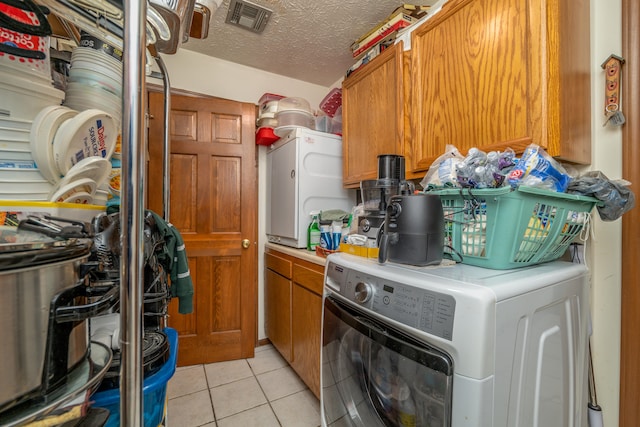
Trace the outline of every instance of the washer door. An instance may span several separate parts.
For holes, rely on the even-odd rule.
[[[449,355],[383,324],[344,302],[329,295],[324,299],[323,329],[321,406],[323,426],[411,426],[450,427],[451,421],[453,362]]]

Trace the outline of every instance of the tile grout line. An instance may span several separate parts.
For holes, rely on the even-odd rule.
[[[212,410],[213,417],[213,421],[216,427],[217,427],[218,424],[214,406],[213,403],[213,399],[211,393],[211,389],[209,385],[209,379],[204,364],[201,364],[204,373],[206,385],[207,387],[207,392],[209,396],[210,405]]]
[[[272,405],[272,403],[292,396],[298,393],[301,393],[310,389],[305,384],[305,388],[301,390],[293,392],[287,395],[281,396],[276,399],[270,400],[266,394],[260,382],[250,363],[249,362],[249,366],[254,376],[274,415],[280,426],[282,427],[283,425],[278,416]],[[287,365],[269,370],[270,371],[261,372],[260,375],[289,367],[288,363]],[[299,378],[299,377],[295,371],[292,372]],[[300,378],[301,382],[303,380]]]
[[[254,377],[270,408],[275,418],[278,423],[278,425],[282,427],[282,424],[272,405],[270,400],[266,394],[260,382],[257,377],[256,373],[255,373],[253,368],[247,359],[247,362],[252,373]],[[270,372],[272,371],[268,371],[266,372]],[[254,357],[255,359],[255,354]]]
[[[193,391],[194,392],[184,394],[168,399],[169,401],[174,400],[180,399],[187,396],[190,396],[206,391],[209,397],[210,406],[211,406],[213,417],[213,421],[217,427],[217,422],[215,414],[215,409],[214,409],[211,395],[210,391],[208,378],[206,374],[206,369],[204,368],[205,364],[200,364],[198,365],[193,365],[181,370],[187,370],[192,369],[201,368],[204,374],[205,382],[205,389],[201,390]],[[201,427],[210,423],[208,422],[195,427]]]
[[[279,426],[283,427],[283,424],[273,407],[272,402],[278,401],[304,391],[308,389],[308,388],[282,396],[272,400],[266,395],[265,390],[257,377],[260,375],[276,371],[287,367],[288,365],[272,368],[258,374],[255,370],[247,358],[243,359],[250,369],[251,375],[257,383],[267,403]],[[200,364],[199,366],[203,371],[205,378],[206,391],[209,393],[209,400],[213,416],[213,420],[215,427],[222,420],[262,406],[263,404],[258,405],[251,408],[247,408],[235,414],[230,415],[221,419],[218,419],[215,409],[211,389],[217,387],[243,380],[242,378],[225,384],[219,384],[213,387],[207,375],[207,371],[205,368],[205,364]],[[173,397],[175,399],[201,392],[201,391],[190,393],[184,395]],[[209,423],[206,423],[199,426],[203,426]],[[251,378],[249,376],[243,379]]]
[[[253,377],[260,389],[276,420],[280,426],[283,426],[276,414],[257,377],[257,376],[247,358],[243,359],[247,364],[251,372],[251,376],[243,378],[237,379],[233,381],[223,384],[219,384],[215,386],[211,387],[210,386],[208,379],[206,376],[206,369],[205,374],[211,405],[214,415],[214,420],[217,426],[219,421],[228,418],[235,416],[243,412],[250,411],[265,404],[260,404],[256,406],[248,408],[234,414],[229,415],[220,419],[217,418],[214,407],[213,402],[213,398],[210,391],[213,388],[219,387],[227,385]],[[262,372],[265,373],[274,371],[280,368],[276,368],[268,371]]]

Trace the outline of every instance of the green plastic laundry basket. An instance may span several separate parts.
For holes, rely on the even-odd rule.
[[[445,254],[466,264],[499,270],[523,267],[554,260],[563,255],[569,245],[586,225],[591,211],[597,202],[595,198],[521,186],[516,189],[505,187],[490,189],[440,189],[427,191],[431,194],[438,194],[442,202],[445,218]]]

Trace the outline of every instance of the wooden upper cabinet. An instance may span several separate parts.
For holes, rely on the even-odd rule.
[[[407,176],[420,177],[438,156],[444,153],[447,144],[454,144],[464,155],[472,146],[488,151],[510,147],[520,152],[531,143],[539,144],[551,155],[565,161],[583,164],[591,163],[589,21],[589,1],[582,0],[449,0],[440,12],[413,32],[411,43],[411,92],[410,103],[411,137],[404,154],[407,159]],[[389,86],[396,86],[396,82],[390,79]]]
[[[343,81],[343,182],[346,187],[358,187],[361,180],[377,179],[377,156],[381,154],[402,154],[406,123],[404,108],[405,99],[403,85],[405,71],[403,45],[399,43],[389,48],[371,62]]]

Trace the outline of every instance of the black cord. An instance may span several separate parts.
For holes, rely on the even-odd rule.
[[[580,264],[584,264],[584,260],[580,256],[580,250],[579,246],[583,246],[582,244],[576,243],[575,242],[570,244],[569,249],[571,258],[571,262]]]
[[[460,263],[463,262],[463,255],[450,245],[444,245],[444,248],[448,249],[452,252],[446,252],[445,255],[448,255],[450,259],[456,262],[456,263]],[[455,254],[455,255],[460,259],[456,260],[453,255]]]

